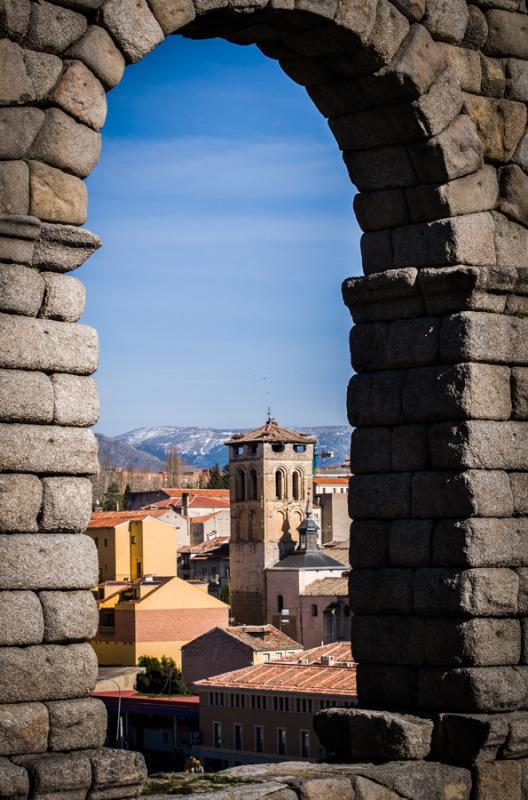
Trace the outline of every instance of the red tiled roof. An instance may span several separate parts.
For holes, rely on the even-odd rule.
[[[219,511],[202,516],[190,517],[189,521],[191,525],[197,523],[204,523],[212,519],[218,515]]]
[[[313,480],[315,484],[326,485],[349,485],[349,477],[341,476],[337,477],[321,476],[314,476]]]
[[[308,584],[301,593],[304,596],[321,596],[330,597],[335,596],[348,596],[348,577],[325,577],[327,578],[318,579]]]
[[[196,495],[225,498],[229,498],[230,493],[229,489],[197,489],[173,488],[165,488],[165,487],[160,490],[170,497],[180,497],[184,493],[188,494],[190,497]]]
[[[271,692],[275,691],[314,694],[334,695],[353,697],[357,695],[355,665],[347,666],[345,660],[329,665],[316,662],[302,663],[315,651],[328,651],[324,655],[329,655],[333,651],[340,652],[340,648],[347,649],[351,664],[350,642],[342,642],[332,645],[327,645],[306,651],[291,659],[284,659],[235,670],[196,682],[195,686],[200,688],[231,689],[250,689]]]
[[[291,638],[274,626],[270,624],[253,626],[249,625],[231,626],[222,629],[227,633],[256,651],[285,650],[283,649],[302,651],[302,645]]]
[[[188,705],[195,706],[199,704],[200,699],[197,695],[183,696],[158,696],[142,695],[134,690],[123,690],[119,692],[115,691],[104,692],[98,691],[92,692],[91,696],[103,699],[116,699],[137,701],[139,703],[149,703],[153,702],[161,704],[166,703],[183,706]]]
[[[322,659],[329,658],[333,659],[335,664],[350,664],[353,660],[350,640],[343,642],[336,642],[307,650],[292,657],[283,658],[279,663],[297,663],[302,662],[311,665],[320,663]]]
[[[264,442],[297,443],[302,444],[315,444],[317,440],[308,436],[279,426],[274,420],[270,420],[263,426],[243,434],[238,434],[223,443],[227,445],[235,445],[247,443]]]
[[[123,511],[121,512],[93,512],[90,521],[87,529],[115,527],[117,525],[132,521],[142,521],[148,517],[159,518],[165,513],[161,510],[151,509],[149,510]]]
[[[230,541],[229,537],[223,536],[217,536],[217,537],[197,545],[184,546],[179,549],[178,553],[190,553],[198,555],[207,553],[219,548],[226,544]]]

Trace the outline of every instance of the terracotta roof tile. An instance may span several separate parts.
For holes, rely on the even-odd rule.
[[[325,577],[327,578],[318,579],[307,585],[301,594],[304,596],[326,596],[330,597],[341,596],[348,596],[348,577]]]
[[[165,511],[161,510],[152,509],[150,510],[143,510],[116,512],[93,512],[87,529],[115,527],[117,525],[132,521],[140,521],[146,519],[147,517],[158,518],[164,515]]]
[[[321,663],[321,659],[333,659],[334,663],[341,664],[350,664],[353,660],[350,641],[336,642],[303,651],[301,654],[297,654],[293,657],[284,658],[278,663],[306,663],[310,665]]]
[[[315,484],[324,485],[349,485],[349,477],[341,476],[337,477],[321,476],[314,476],[313,480]]]
[[[274,420],[268,422],[263,426],[243,434],[236,435],[232,438],[223,443],[227,445],[235,445],[247,443],[262,442],[296,443],[303,444],[315,444],[317,440],[308,436],[279,426]]]
[[[228,634],[247,645],[255,651],[283,650],[284,649],[301,651],[303,646],[272,625],[269,624],[265,625],[252,625],[231,626],[224,629]]]

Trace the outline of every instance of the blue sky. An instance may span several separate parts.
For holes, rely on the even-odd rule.
[[[87,285],[88,299],[83,321],[99,329],[102,359],[97,375],[103,405],[98,430],[112,435],[145,425],[253,426],[262,422],[268,404],[282,424],[306,425],[343,424],[345,389],[350,372],[347,341],[350,319],[340,297],[340,283],[347,275],[360,274],[359,231],[352,210],[353,189],[327,126],[304,90],[282,73],[277,63],[263,56],[255,47],[241,47],[218,40],[199,42],[172,37],[141,63],[128,68],[121,84],[108,95],[109,107],[101,160],[88,180],[90,204],[87,226],[102,237],[105,246],[76,273]]]

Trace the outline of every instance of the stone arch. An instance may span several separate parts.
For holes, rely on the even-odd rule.
[[[219,35],[240,45],[254,42],[306,90],[331,127],[358,193],[354,206],[364,233],[361,246],[365,278],[346,280],[342,292],[356,324],[351,335],[354,376],[348,394],[349,419],[354,427],[351,488],[354,644],[360,702],[422,710],[500,711],[526,707],[520,625],[524,607],[512,588],[527,560],[518,541],[526,532],[526,310],[528,139],[526,133],[526,13],[519,2],[487,2],[484,11],[461,0],[201,0],[74,0],[38,3],[21,0],[0,7],[0,210],[0,326],[2,334],[0,412],[0,586],[8,624],[0,648],[0,713],[9,719],[11,702],[29,701],[41,737],[28,743],[18,738],[6,755],[49,750],[88,750],[103,744],[104,716],[97,702],[84,698],[95,681],[96,663],[87,643],[95,625],[89,588],[97,581],[96,552],[84,533],[90,512],[89,475],[97,469],[96,441],[87,428],[97,420],[99,402],[92,378],[98,359],[97,333],[78,322],[84,305],[83,285],[69,274],[101,246],[97,236],[79,227],[87,218],[84,180],[97,161],[106,109],[104,92],[118,83],[126,63],[135,63],[173,32],[200,39]],[[497,567],[497,585],[509,595],[502,633],[508,651],[485,650],[501,601],[492,593],[487,607],[467,603],[467,584],[488,586],[486,568]],[[91,791],[98,793],[98,763],[114,758],[129,764],[138,785],[144,773],[134,754],[77,754],[95,776]],[[20,787],[27,794],[26,768],[7,763]],[[64,716],[79,718],[74,741],[61,725]],[[442,576],[449,567],[457,576],[447,601]],[[498,536],[513,542],[505,555],[492,548]],[[30,664],[40,674],[37,682],[19,681]],[[23,632],[14,632],[21,617],[32,621]],[[38,764],[31,767],[32,781],[40,781]],[[465,623],[445,620],[454,611]]]

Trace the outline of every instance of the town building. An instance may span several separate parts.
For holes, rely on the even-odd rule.
[[[228,539],[230,536],[230,510],[228,508],[221,510],[214,510],[203,515],[196,515],[187,517],[189,526],[190,538],[189,545],[195,545],[217,538],[223,538]]]
[[[278,660],[301,653],[303,649],[301,645],[271,625],[251,626],[246,625],[223,628],[215,628],[191,641],[182,648],[182,668],[184,680],[189,686],[195,682],[215,675],[254,665]]]
[[[166,507],[172,505],[179,507],[193,502],[194,498],[199,497],[201,502],[208,500],[218,499],[229,505],[230,494],[228,489],[195,489],[184,487],[173,488],[171,487],[164,487],[151,490],[143,491],[131,492],[128,499],[129,508],[137,510],[162,504]],[[205,507],[199,504],[197,508],[202,509]],[[217,507],[226,507],[222,504]],[[211,508],[207,504],[205,508]]]
[[[231,513],[230,577],[232,616],[236,624],[262,624],[266,622],[266,581],[265,570],[293,552],[298,538],[297,530],[304,518],[306,504],[312,490],[312,472],[315,439],[280,427],[270,416],[265,425],[245,434],[236,435],[226,443],[229,447]]]
[[[305,648],[311,648],[336,642],[350,640],[351,636],[351,617],[348,588],[348,574],[341,577],[327,577],[317,579],[311,583],[301,592],[300,599],[301,634],[302,641]]]
[[[197,545],[180,548],[178,560],[178,576],[186,580],[207,582],[210,594],[225,600],[229,595],[229,589],[230,541],[228,537],[216,537]]]
[[[198,752],[199,740],[199,696],[175,696],[171,697],[141,696],[135,690],[107,691],[95,691],[92,696],[104,701],[108,714],[108,721],[106,746],[131,749],[143,753],[149,772],[162,770],[169,771],[182,771],[185,758]]]
[[[258,664],[195,682],[194,687],[200,698],[200,721],[201,755],[206,768],[219,769],[246,763],[261,763],[289,760],[315,760],[325,755],[313,728],[313,715],[321,709],[331,707],[347,707],[356,705],[356,671],[351,655],[350,642],[342,642],[308,651],[288,660]]]
[[[132,581],[107,581],[97,586],[97,596],[99,608],[99,628],[92,642],[100,665],[115,666],[135,666],[141,656],[151,656],[159,658],[163,655],[173,658],[177,665],[181,667],[181,648],[189,641],[217,626],[226,627],[229,623],[229,606],[209,594],[207,582],[192,583],[173,576],[157,576],[149,575]]]
[[[350,520],[348,509],[348,488],[350,476],[340,475],[314,475],[313,484],[314,488],[313,495],[314,501],[319,507],[321,511],[321,539],[323,544],[333,541],[349,542]]]
[[[343,573],[343,565],[318,545],[319,528],[312,516],[311,504],[309,499],[304,521],[298,527],[299,540],[295,551],[271,565],[265,571],[266,593],[266,621],[274,625],[307,647],[302,626],[302,612],[301,597],[303,592],[314,580],[326,578],[341,578]]]
[[[163,520],[165,510],[151,510],[149,511],[93,512],[86,532],[93,540],[97,548],[99,561],[99,582],[110,581],[133,581],[145,575],[177,576],[177,531],[175,527]]]

